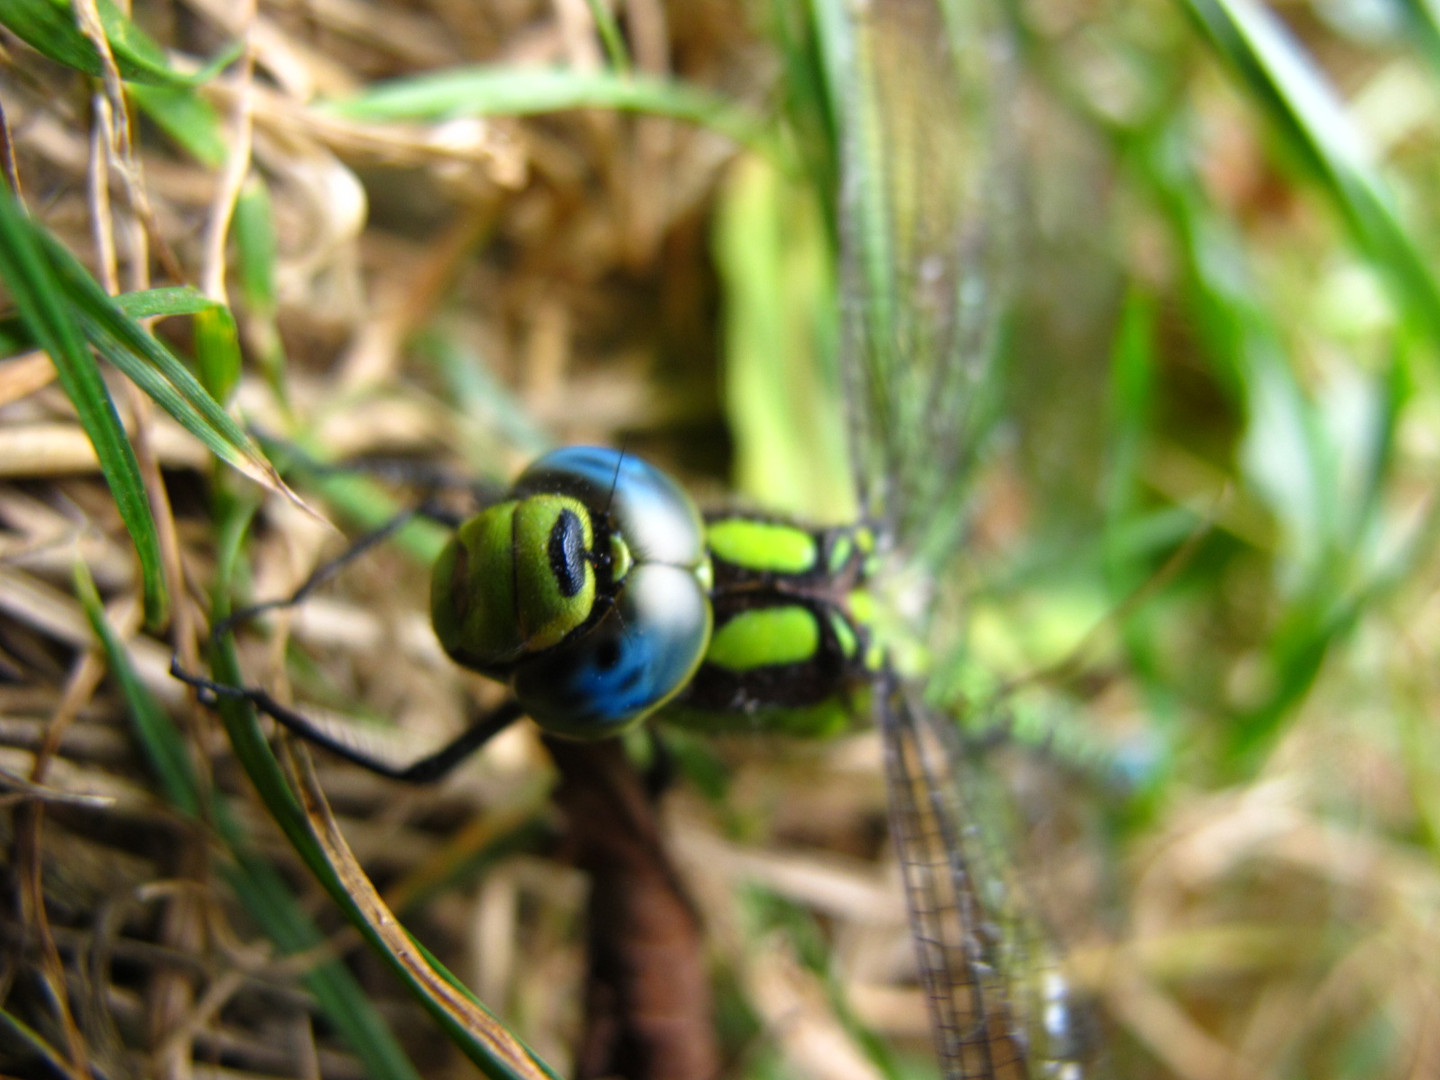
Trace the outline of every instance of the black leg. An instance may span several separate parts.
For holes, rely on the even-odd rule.
[[[450,514],[437,505],[427,502],[417,507],[401,512],[379,527],[363,535],[341,554],[317,567],[293,593],[286,597],[269,600],[237,609],[214,626],[211,633],[212,640],[218,641],[237,627],[268,611],[296,606],[318,588],[336,576],[341,570],[374,547],[392,536],[413,519],[423,516],[451,526]]]
[[[438,781],[491,738],[524,714],[520,704],[512,699],[481,715],[454,739],[433,752],[406,764],[398,764],[366,751],[339,733],[344,729],[329,730],[276,700],[261,688],[227,685],[184,671],[177,658],[172,658],[171,674],[197,690],[200,703],[213,708],[221,698],[246,701],[293,732],[351,762],[383,776],[404,782],[420,784]]]
[[[327,724],[308,717],[280,703],[262,688],[220,683],[187,671],[180,665],[178,656],[172,657],[171,674],[196,690],[199,702],[212,708],[222,699],[245,701],[307,740],[380,775],[410,783],[429,783],[440,779],[492,737],[524,713],[513,699],[482,715],[452,741],[421,758],[402,765],[359,746],[364,733],[339,723]],[[419,505],[402,512],[360,538],[338,556],[319,566],[290,595],[238,608],[213,626],[210,637],[217,644],[241,625],[269,611],[296,606],[366,552],[394,535],[415,518],[432,519],[454,530],[465,518],[432,497]],[[364,464],[328,465],[313,461],[299,449],[280,440],[271,440],[256,432],[269,449],[277,446],[308,471],[318,475],[366,471],[386,474],[387,467],[370,468]],[[486,485],[463,481],[431,469],[419,478],[412,472],[401,477],[434,489],[463,487],[488,503],[496,500]]]

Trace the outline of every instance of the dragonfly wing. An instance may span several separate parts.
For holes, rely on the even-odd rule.
[[[1001,870],[954,782],[958,746],[953,728],[932,720],[921,703],[888,676],[875,696],[885,751],[892,831],[901,863],[921,978],[931,1010],[938,1053],[947,1080],[1021,1080],[1038,1077],[1077,1080],[1082,1076],[1068,994],[1039,929],[1024,906],[1018,886]]]
[[[842,356],[853,467],[862,511],[879,529],[902,583],[892,596],[911,632],[931,646],[942,627],[931,620],[939,584],[955,578],[977,462],[1002,411],[1001,332],[1013,276],[1017,192],[1014,58],[1000,8],[993,0],[868,0],[826,26],[841,135]],[[1067,1045],[1073,1029],[1059,976],[999,846],[962,803],[960,735],[887,672],[873,696],[886,750],[892,829],[901,858],[923,982],[932,1008],[940,1057],[948,1078],[1073,1080],[1082,1073]]]
[[[843,123],[841,220],[843,307],[842,363],[850,418],[852,455],[864,513],[885,526],[900,548],[932,565],[953,551],[963,526],[967,479],[998,408],[997,358],[1013,254],[1014,136],[997,104],[1013,102],[1011,48],[985,3],[878,0],[861,6],[836,50],[850,61],[841,69],[853,72],[838,96]]]

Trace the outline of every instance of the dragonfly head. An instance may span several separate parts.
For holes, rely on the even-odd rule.
[[[603,448],[571,447],[545,455],[522,474],[507,501],[488,508],[462,525],[437,561],[432,580],[432,619],[443,648],[460,664],[496,680],[509,681],[520,703],[547,732],[581,738],[608,737],[642,720],[685,686],[703,656],[710,638],[709,566],[699,514],[683,491],[666,476],[639,459]]]

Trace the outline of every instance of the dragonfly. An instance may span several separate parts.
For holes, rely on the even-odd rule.
[[[932,1016],[938,1055],[946,1078],[1081,1078],[1078,1033],[1057,967],[1046,965],[1040,937],[1023,925],[966,848],[971,829],[951,783],[956,733],[932,713],[896,668],[873,616],[881,537],[869,523],[816,527],[772,516],[730,511],[702,515],[678,483],[637,456],[604,447],[573,446],[546,453],[523,472],[508,493],[460,524],[434,564],[430,608],[436,636],[454,662],[508,685],[509,696],[440,748],[402,765],[357,743],[352,733],[319,722],[256,687],[227,686],[173,669],[205,694],[241,697],[313,743],[383,776],[415,783],[435,782],[524,715],[549,736],[581,741],[611,740],[652,719],[708,733],[741,731],[819,739],[849,730],[867,714],[883,736],[893,839],[902,866],[919,967]],[[318,581],[314,577],[292,596],[242,609],[216,627],[221,634],[271,608],[299,603]],[[365,550],[374,534],[341,558]]]
[[[1010,882],[990,871],[955,776],[961,749],[955,720],[926,703],[921,674],[908,669],[882,612],[896,612],[921,636],[943,594],[937,583],[966,534],[972,476],[998,409],[997,372],[1007,275],[1005,133],[994,103],[1006,97],[1004,43],[978,6],[875,0],[867,4],[826,7],[821,30],[839,138],[840,358],[858,520],[818,527],[771,515],[732,511],[703,516],[677,482],[636,455],[599,447],[566,447],[532,462],[508,491],[458,526],[433,568],[430,612],[437,637],[452,660],[509,688],[504,701],[442,748],[401,766],[375,756],[255,687],[229,687],[180,673],[205,693],[241,696],[306,738],[383,775],[414,782],[436,780],[514,722],[527,716],[549,735],[578,740],[609,739],[651,721],[693,728],[824,737],[868,719],[882,736],[893,843],[899,856],[916,952],[942,1074],[949,1080],[1080,1080],[1086,1058],[1070,994]],[[289,598],[236,613],[217,633],[269,606],[299,602],[309,584]]]

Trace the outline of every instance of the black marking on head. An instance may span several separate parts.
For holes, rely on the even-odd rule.
[[[611,536],[609,518],[607,513],[592,513],[593,547],[585,556],[597,575],[597,592],[601,597],[612,589],[614,582],[614,561],[611,551]],[[597,606],[600,599],[597,595]]]
[[[567,508],[561,510],[549,534],[547,549],[550,568],[562,596],[568,598],[575,596],[584,585],[587,554],[584,547],[584,533],[582,519],[572,510]]]

